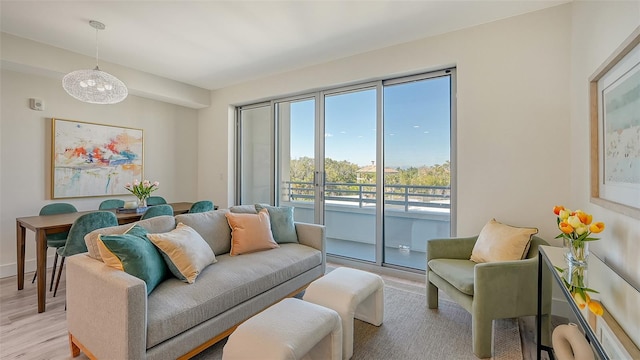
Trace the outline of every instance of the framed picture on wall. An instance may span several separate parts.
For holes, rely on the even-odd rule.
[[[135,179],[141,179],[143,172],[143,129],[137,129],[53,118],[52,123],[52,149],[51,153],[52,199],[83,197],[125,195],[130,195],[124,186]]]
[[[591,198],[592,202],[615,211],[640,219],[640,28],[639,26],[590,78],[591,168]]]

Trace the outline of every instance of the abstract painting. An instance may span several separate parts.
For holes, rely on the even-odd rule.
[[[130,193],[124,188],[125,184],[135,179],[141,179],[143,170],[143,130],[60,119],[52,119],[52,199],[80,197],[125,195]]]

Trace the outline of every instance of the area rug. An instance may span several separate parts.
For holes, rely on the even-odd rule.
[[[424,287],[386,281],[385,286],[385,306],[384,323],[379,328],[356,319],[354,331],[354,351],[353,360],[390,359],[454,359],[458,360],[477,359],[472,353],[471,326],[471,315],[456,303],[440,298],[438,310],[427,310]],[[490,359],[501,360],[522,360],[522,350],[517,319],[504,319],[494,322],[494,356]],[[222,341],[192,359],[221,359],[223,346],[227,341]]]

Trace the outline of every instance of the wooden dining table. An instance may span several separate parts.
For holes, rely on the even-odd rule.
[[[26,228],[35,232],[36,250],[37,296],[38,302],[38,313],[44,312],[46,307],[46,269],[47,247],[46,235],[56,233],[69,231],[75,220],[82,215],[99,210],[41,216],[37,216],[21,217],[16,219],[17,245],[17,276],[18,290],[24,289],[25,261],[25,252],[26,246],[25,242]],[[115,210],[100,210],[103,211],[113,211],[116,215],[119,224],[124,224],[134,222],[140,219],[143,213],[129,212],[119,212]],[[173,207],[174,215],[187,213],[193,203],[187,202],[178,202],[169,204]]]

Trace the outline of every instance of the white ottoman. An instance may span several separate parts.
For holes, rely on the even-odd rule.
[[[382,325],[384,310],[384,282],[378,275],[354,269],[341,267],[336,269],[319,279],[311,283],[306,290],[302,299],[337,311],[342,321],[343,343],[343,359],[350,359],[353,354],[353,341],[354,317],[358,319],[377,326]]]
[[[242,359],[286,360],[302,359],[325,360],[325,359],[340,360],[342,355],[342,336],[341,321],[339,315],[333,310],[297,299],[287,298],[261,312],[241,324],[230,336],[223,349],[223,360]]]

